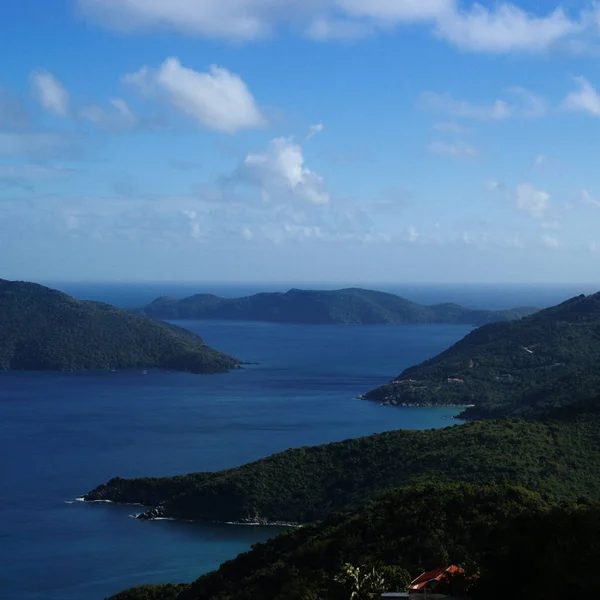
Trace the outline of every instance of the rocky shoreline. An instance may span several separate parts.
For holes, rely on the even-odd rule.
[[[123,502],[106,499],[86,499],[86,495],[75,499],[76,502],[84,502],[89,504],[104,503],[118,504],[124,506],[137,506],[147,508],[147,511],[129,516],[138,520],[147,521],[162,521],[160,520],[191,522],[201,522],[217,524],[230,525],[261,526],[270,526],[296,528],[301,527],[303,524],[292,521],[274,521],[267,519],[257,518],[250,518],[233,521],[221,521],[205,519],[192,519],[169,516],[166,512],[164,506],[147,507],[137,502]]]

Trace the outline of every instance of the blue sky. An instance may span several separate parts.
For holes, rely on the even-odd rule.
[[[0,37],[5,58],[0,69],[0,277],[39,280],[137,280],[347,282],[596,282],[600,268],[600,3],[577,1],[471,2],[467,0],[39,0],[21,0],[0,6]]]

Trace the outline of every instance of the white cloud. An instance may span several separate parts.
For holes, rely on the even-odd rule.
[[[512,103],[501,99],[496,100],[490,104],[484,105],[478,105],[462,100],[456,100],[449,94],[440,94],[432,92],[424,92],[420,95],[418,106],[423,109],[438,113],[449,115],[453,117],[485,121],[501,121],[512,117],[531,118],[540,117],[546,114],[546,103],[540,96],[520,87],[514,87],[506,90],[516,98]]]
[[[49,72],[40,70],[31,74],[31,83],[37,99],[41,105],[46,111],[62,117],[68,116],[70,100],[68,92],[56,78]]]
[[[482,120],[502,120],[511,117],[511,110],[506,102],[502,100],[497,100],[490,105],[478,106],[465,101],[456,100],[449,94],[439,94],[431,92],[423,92],[420,97],[419,102],[419,106],[425,109],[444,114],[448,114],[455,117]]]
[[[309,127],[309,131],[305,139],[305,141],[309,140],[310,139],[319,133],[323,131],[324,127],[322,123],[319,123],[312,125]]]
[[[593,241],[588,243],[588,249],[590,253],[596,254],[600,254],[600,243],[595,241]]]
[[[266,122],[246,84],[238,75],[231,73],[226,69],[212,65],[208,73],[199,72],[183,66],[177,58],[170,57],[156,70],[144,67],[137,72],[123,76],[124,82],[134,85],[145,95],[163,99],[176,109],[194,120],[204,127],[227,133],[233,133],[239,130],[256,128],[264,126]]]
[[[568,110],[587,113],[593,116],[600,117],[600,96],[589,81],[582,77],[575,78],[579,85],[579,89],[569,94],[565,99],[563,103],[564,107]]]
[[[456,158],[473,158],[478,156],[480,152],[477,148],[463,142],[448,143],[440,141],[434,141],[427,147],[431,152],[440,155],[448,156]]]
[[[243,239],[247,241],[249,241],[253,240],[254,236],[254,235],[252,231],[249,227],[244,226],[243,228],[242,226],[240,233]]]
[[[79,7],[86,15],[111,27],[122,30],[145,30],[154,29],[173,30],[188,34],[194,34],[209,37],[217,37],[241,40],[251,40],[265,36],[270,32],[277,19],[277,0],[171,0],[167,2],[163,0],[78,0]]]
[[[280,199],[286,196],[300,199],[311,204],[326,204],[330,201],[329,194],[325,191],[323,178],[304,166],[304,158],[301,146],[287,138],[278,138],[271,141],[268,148],[265,152],[253,153],[248,154],[238,168],[234,176],[234,181],[255,185],[260,188],[265,199]]]
[[[495,53],[512,52],[539,52],[547,49],[557,42],[581,31],[582,25],[569,19],[560,7],[548,15],[540,17],[532,15],[512,4],[502,3],[491,10],[475,3],[471,5],[470,10],[461,10],[457,8],[440,13],[437,18],[435,27],[437,34],[463,49],[474,51]]]
[[[547,248],[556,249],[560,248],[563,244],[559,239],[553,236],[546,234],[540,237],[540,241],[543,246]]]
[[[411,243],[415,243],[419,238],[419,234],[416,228],[412,225],[408,227],[407,227],[404,234],[404,240],[407,242]]]
[[[580,193],[582,203],[587,205],[596,207],[600,209],[600,199],[593,196],[590,193],[587,189],[583,189]]]
[[[541,15],[529,13],[511,3],[502,2],[490,10],[473,1],[459,4],[458,0],[310,0],[169,0],[77,0],[77,5],[84,15],[109,27],[127,31],[145,31],[155,29],[171,30],[208,37],[215,37],[245,41],[267,36],[280,27],[289,25],[311,37],[319,40],[356,38],[381,29],[388,30],[398,25],[421,23],[429,26],[435,35],[464,50],[495,53],[506,52],[541,52],[561,41],[576,42],[575,37],[587,27],[593,27],[586,11],[581,11],[578,19],[572,20],[559,8]]]
[[[81,109],[80,114],[81,117],[97,126],[112,130],[119,130],[128,129],[135,126],[138,122],[138,118],[131,110],[125,100],[118,98],[113,98],[109,100],[112,110],[107,110],[100,106],[96,105],[90,105]]]
[[[401,22],[408,22],[429,21],[449,12],[453,12],[454,0],[336,0],[335,4],[352,17],[368,17],[378,21],[394,24]]]
[[[517,102],[512,105],[511,109],[513,116],[528,118],[537,118],[545,116],[548,111],[547,104],[544,98],[531,91],[519,86],[509,87],[507,91],[517,98]]]
[[[329,18],[323,17],[316,17],[306,28],[306,36],[317,41],[342,40],[353,40],[364,37],[372,33],[373,29],[368,23],[361,22],[354,20]]]
[[[517,186],[515,194],[517,208],[522,211],[529,213],[533,218],[542,219],[545,213],[548,208],[548,204],[550,199],[550,195],[544,191],[536,189],[531,184],[524,183]]]

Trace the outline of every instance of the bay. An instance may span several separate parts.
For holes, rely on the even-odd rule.
[[[456,410],[445,408],[394,408],[357,400],[356,396],[395,376],[404,368],[434,355],[464,336],[471,329],[463,326],[338,327],[202,321],[177,323],[201,334],[210,345],[255,364],[229,374],[206,376],[164,372],[40,373],[0,373],[0,462],[2,477],[0,492],[0,598],[26,600],[100,600],[124,588],[145,583],[190,581],[277,532],[280,528],[173,522],[142,522],[128,517],[140,507],[72,502],[77,497],[111,477],[161,476],[224,469],[292,447],[335,441],[397,428],[424,429],[451,425]]]

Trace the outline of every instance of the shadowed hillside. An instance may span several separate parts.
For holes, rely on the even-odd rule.
[[[207,346],[201,338],[186,330],[129,313],[106,304],[77,300],[59,291],[31,283],[0,280],[0,370],[89,370],[143,368],[160,368],[198,373],[213,373],[222,372],[239,367],[239,361]]]

